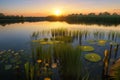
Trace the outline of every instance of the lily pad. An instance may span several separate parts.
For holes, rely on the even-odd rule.
[[[94,51],[94,47],[90,46],[79,46],[82,51]]]
[[[8,70],[12,68],[12,65],[5,65],[5,70]]]
[[[98,45],[101,46],[105,46],[105,45],[107,41],[105,40],[98,40]]]
[[[89,61],[93,62],[97,62],[101,60],[101,56],[95,53],[88,53],[90,54],[85,54],[84,58]]]

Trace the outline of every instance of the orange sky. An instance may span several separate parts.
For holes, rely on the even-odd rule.
[[[60,9],[62,13],[62,15],[65,15],[75,13],[81,13],[85,14],[93,12],[97,13],[101,12],[105,12],[105,11],[113,13],[114,12],[116,12],[120,14],[120,4],[119,6],[120,0],[108,0],[110,1],[106,0],[1,0],[0,3],[0,12],[3,13],[4,13],[8,15],[15,15],[32,16],[45,16],[52,15],[54,14],[56,9]]]

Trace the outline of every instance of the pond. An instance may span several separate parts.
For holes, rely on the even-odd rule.
[[[8,78],[15,80],[17,79],[27,80],[31,79],[32,80],[71,80],[75,79],[78,80],[85,77],[88,80],[87,77],[91,80],[102,80],[103,78],[103,67],[104,63],[103,61],[106,57],[104,53],[106,49],[107,50],[111,51],[111,57],[109,65],[113,65],[112,64],[115,60],[119,58],[120,54],[120,50],[115,50],[120,42],[120,25],[116,26],[111,26],[99,25],[93,24],[95,25],[77,24],[69,24],[65,22],[57,22],[59,21],[53,22],[43,21],[41,22],[31,22],[17,23],[6,25],[4,26],[0,25],[0,64],[0,79],[3,80],[8,80]],[[31,72],[27,73],[28,69],[28,67],[30,71]],[[112,48],[111,50],[111,46],[112,44]]]

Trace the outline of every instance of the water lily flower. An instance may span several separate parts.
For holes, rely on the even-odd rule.
[[[57,63],[53,63],[51,66],[52,68],[56,68],[57,67]]]
[[[49,66],[49,64],[47,63],[45,63],[45,66]]]
[[[41,63],[43,61],[41,60],[37,60],[37,63]]]

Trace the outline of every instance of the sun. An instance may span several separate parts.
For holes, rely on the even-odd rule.
[[[54,15],[59,16],[62,14],[61,10],[60,9],[56,9],[54,12]]]

